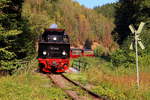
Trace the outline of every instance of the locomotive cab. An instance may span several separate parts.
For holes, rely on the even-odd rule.
[[[42,36],[41,39],[42,42],[45,42],[43,41],[48,42],[52,42],[59,43],[57,42],[61,43],[59,42],[65,43],[69,43],[69,39],[68,35],[64,32],[66,30],[62,29],[45,29],[45,31]]]

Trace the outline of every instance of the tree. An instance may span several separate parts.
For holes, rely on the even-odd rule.
[[[114,35],[118,35],[117,42],[121,45],[125,43],[123,42],[127,40],[130,35],[131,32],[130,31],[128,27],[131,23],[132,24],[137,28],[140,22],[143,21],[146,23],[146,28],[144,29],[148,30],[149,25],[150,13],[149,14],[150,10],[150,4],[149,0],[119,0],[120,4],[117,8],[116,14],[116,18],[115,22],[116,26],[115,32],[118,33]]]
[[[135,58],[135,54],[130,50],[129,49],[129,45],[131,44],[131,40],[133,37],[131,36],[131,32],[128,27],[131,24],[133,24],[137,31],[138,25],[139,27],[140,22],[144,22],[146,23],[143,30],[142,29],[142,33],[140,33],[140,38],[141,38],[144,45],[145,45],[146,49],[144,50],[139,49],[139,51],[138,53],[140,61],[143,62],[144,67],[148,65],[149,63],[150,47],[149,42],[150,44],[150,21],[150,1],[148,0],[119,0],[119,4],[116,11],[116,17],[115,21],[116,27],[114,31],[116,36],[117,36],[117,41],[120,45],[121,49],[112,54],[112,61],[114,64],[114,65],[118,64],[122,64],[123,63],[129,67],[130,66],[134,63],[136,62],[133,60]],[[120,59],[121,58],[123,59]]]
[[[29,47],[33,46],[31,44],[29,45],[26,44],[32,43],[29,37],[32,37],[27,34],[30,31],[26,32],[24,31],[27,30],[27,26],[25,29],[26,23],[26,21],[21,18],[21,14],[22,0],[12,0],[14,1],[8,0],[1,0],[0,3],[1,7],[0,8],[0,23],[1,21],[0,26],[0,69],[5,69],[10,70],[14,69],[18,66],[15,62],[18,60],[21,60],[26,57],[31,56],[32,52],[31,54],[32,49]],[[30,48],[30,50],[28,49]],[[30,52],[30,56],[29,54]]]
[[[99,6],[94,8],[94,10],[101,14],[102,14],[106,17],[112,19],[114,19],[116,12],[115,14],[116,10],[116,5],[117,7],[118,3],[110,3],[112,4],[107,4],[99,7]]]
[[[1,43],[0,48],[0,69],[9,69],[13,67],[14,66],[10,66],[14,63],[12,62],[11,61],[15,59],[17,55],[16,54],[13,50],[13,46],[15,43],[16,38],[17,40],[17,35],[21,33],[22,33],[22,31],[17,29],[14,28],[16,28],[18,24],[15,18],[17,18],[18,15],[17,14],[15,11],[16,11],[15,6],[12,6],[13,4],[14,3],[8,0],[3,0],[1,1],[0,2],[0,6],[1,4],[0,11],[1,9],[0,16],[1,14],[0,20],[1,24],[0,22],[0,45]]]

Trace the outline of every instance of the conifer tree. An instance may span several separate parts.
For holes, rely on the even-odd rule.
[[[13,45],[15,45],[15,41],[17,37],[17,35],[21,33],[22,31],[18,29],[14,29],[16,28],[16,22],[15,18],[14,20],[12,19],[16,17],[16,14],[15,14],[9,11],[12,6],[11,7],[12,2],[8,0],[4,0],[0,1],[0,7],[1,5],[0,11],[1,9],[0,16],[0,23],[1,21],[0,26],[0,69],[8,69],[14,66],[10,66],[12,65],[12,62],[10,62],[16,58],[16,54],[13,50]],[[14,12],[14,8],[12,8],[13,10]]]

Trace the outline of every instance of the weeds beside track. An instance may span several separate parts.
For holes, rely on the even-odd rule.
[[[48,76],[53,82],[55,84],[62,89],[63,89],[66,94],[68,94],[69,97],[74,100],[108,100],[108,99],[98,95],[92,92],[80,84],[76,82],[73,81],[64,75],[62,74],[47,74]]]

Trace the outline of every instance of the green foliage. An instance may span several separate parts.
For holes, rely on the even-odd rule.
[[[111,57],[111,61],[115,68],[116,67],[122,66],[127,67],[133,67],[133,66],[135,63],[135,54],[133,52],[129,52],[121,49],[117,50],[116,52],[112,53]]]
[[[148,32],[149,34],[149,29],[148,27],[150,26],[149,21],[150,17],[149,16],[150,13],[149,12],[150,6],[147,5],[150,5],[149,0],[140,0],[132,1],[132,0],[127,2],[126,0],[120,0],[120,4],[117,7],[116,13],[116,17],[115,21],[116,27],[115,31],[117,36],[118,36],[116,40],[117,40],[120,45],[121,43],[121,45],[125,43],[126,39],[128,39],[128,36],[129,38],[131,32],[130,31],[128,27],[131,23],[132,24],[137,27],[135,28],[137,29],[141,21],[145,22],[147,24],[143,27],[145,27],[142,33],[143,37],[142,36],[143,41],[146,40],[145,43],[147,44],[150,39],[148,37],[147,39]]]
[[[16,51],[13,51],[14,47],[13,45],[15,44],[16,35],[20,34],[21,32],[22,31],[15,30],[11,30],[7,31],[3,30],[3,31],[0,35],[0,44],[1,42],[0,51],[0,69],[5,69],[9,70],[16,67],[17,66],[13,66],[14,64],[14,58],[15,60],[17,56]]]
[[[11,30],[7,31],[1,30],[2,33],[0,34],[2,38],[2,36],[5,38],[15,36],[21,34],[23,32],[20,30]]]
[[[149,72],[150,66],[150,55],[144,55],[141,57],[139,57],[139,64],[141,68],[141,71],[145,72]]]
[[[112,4],[107,4],[99,7],[95,7],[94,10],[95,10],[99,13],[104,15],[105,16],[109,18],[114,19],[116,13],[116,9],[117,3],[110,3]]]
[[[14,58],[16,55],[14,54],[16,53],[10,52],[4,49],[0,49],[0,60],[10,60]]]
[[[140,46],[138,50],[139,54],[139,62],[140,66],[144,66],[148,68],[149,68],[149,60],[148,60],[150,52],[149,53],[150,49],[149,42],[150,42],[149,33],[149,25],[150,27],[149,20],[150,19],[149,12],[150,6],[147,5],[150,5],[150,4],[149,0],[140,0],[132,1],[134,0],[128,1],[124,0],[120,0],[116,7],[116,11],[115,22],[116,27],[114,30],[114,36],[116,36],[115,41],[117,41],[120,45],[121,50],[118,50],[111,55],[112,62],[115,67],[120,66],[129,67],[134,65],[135,67],[135,52],[133,52],[129,51],[129,45],[131,44],[132,40],[134,37],[131,36],[131,32],[129,28],[127,27],[131,24],[133,24],[134,25],[136,30],[137,30],[140,23],[142,21],[146,23],[142,31],[142,33],[140,33],[140,37],[142,40],[142,42],[146,48],[145,50],[141,50]]]
[[[95,47],[94,54],[95,56],[99,56],[99,57],[103,55],[104,55],[105,51],[104,47],[100,46],[99,45],[96,49]]]
[[[144,51],[142,50],[146,55],[150,55],[150,47],[149,42],[150,44],[150,39],[148,38],[150,35],[150,31],[148,27],[149,27],[148,24],[146,24],[142,33],[140,36],[142,40],[143,45],[144,43],[145,49]]]
[[[100,94],[105,97],[106,96],[111,100],[126,100],[126,95],[123,93],[124,92],[118,89],[114,88],[112,84],[106,83],[102,82],[104,83],[102,83],[98,86],[93,89],[94,92],[98,94]]]
[[[118,73],[126,73],[126,74],[131,72],[131,73],[136,71],[136,67],[135,67],[136,65],[135,58],[136,60],[135,56],[135,52],[126,50],[125,50],[120,49],[116,51],[111,54],[111,61],[113,65],[114,68],[117,67],[117,70],[121,72]],[[150,66],[149,67],[150,63],[150,59],[149,61],[150,56],[148,55],[144,52],[140,53],[139,54],[138,59],[139,57],[139,62],[140,70],[143,72],[147,72],[149,70]],[[131,71],[131,69],[135,71],[132,71],[128,72],[130,69]]]
[[[26,23],[25,23],[26,21],[21,19],[21,12],[22,0],[19,1],[15,0],[14,1],[8,0],[1,0],[0,3],[1,7],[0,8],[1,12],[0,13],[0,69],[11,70],[16,68],[20,65],[15,63],[17,61],[21,62],[20,58],[21,59],[25,58],[32,55],[30,54],[33,54],[33,50],[30,48],[32,47],[33,49],[33,43],[31,37],[33,36],[31,36],[29,31],[24,31],[27,30]]]

